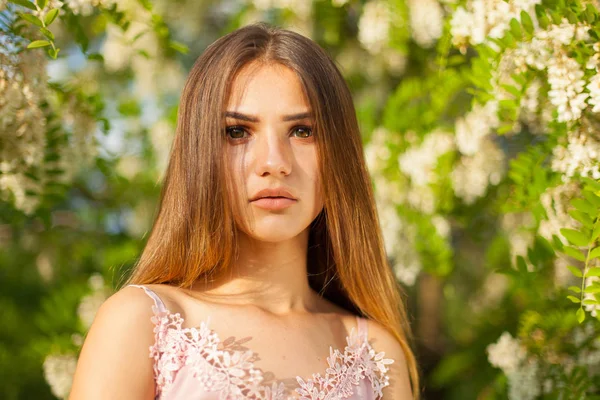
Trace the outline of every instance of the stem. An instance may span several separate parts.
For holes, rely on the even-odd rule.
[[[592,242],[588,244],[587,249],[587,253],[584,268],[582,282],[581,286],[580,303],[580,308],[583,306],[582,301],[583,303],[583,298],[584,294],[585,286],[586,275],[588,271],[590,256],[591,251],[593,247],[593,242]],[[600,221],[600,217],[597,217],[595,222],[592,228],[592,235],[595,230],[597,225]]]

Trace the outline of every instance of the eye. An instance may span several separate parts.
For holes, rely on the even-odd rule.
[[[299,135],[298,137],[305,138],[309,138],[311,137],[313,133],[311,128],[306,126],[297,126],[293,128],[293,132],[299,132],[300,137]]]
[[[227,135],[233,139],[242,139],[244,138],[243,134],[248,132],[242,127],[240,126],[230,126],[225,129],[226,136]]]

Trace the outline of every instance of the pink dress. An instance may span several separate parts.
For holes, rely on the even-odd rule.
[[[210,317],[198,327],[182,328],[183,319],[179,313],[171,313],[156,293],[144,285],[128,285],[143,289],[154,301],[152,321],[154,325],[155,341],[151,347],[149,357],[154,358],[154,377],[156,385],[156,399],[230,400],[339,400],[343,399],[358,400],[374,400],[383,398],[382,389],[389,385],[386,365],[393,363],[393,359],[384,359],[384,352],[377,353],[367,340],[367,319],[357,316],[358,333],[352,328],[343,352],[330,346],[330,354],[327,360],[329,366],[323,376],[318,372],[305,381],[300,377],[296,377],[298,384],[294,391],[300,396],[286,395],[283,381],[264,385],[261,369],[255,369],[251,360],[253,351],[231,351],[218,347],[221,342],[216,332],[209,328]]]

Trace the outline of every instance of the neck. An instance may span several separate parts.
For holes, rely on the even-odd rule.
[[[293,312],[308,312],[315,309],[318,295],[310,288],[307,273],[307,251],[309,228],[297,236],[288,240],[276,243],[256,241],[241,231],[238,239],[239,253],[232,267],[227,274],[206,283],[203,295],[232,304],[245,305],[253,305],[273,314],[284,315]]]

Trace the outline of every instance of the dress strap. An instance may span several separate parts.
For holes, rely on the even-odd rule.
[[[367,319],[363,318],[359,316],[356,316],[358,333],[359,336],[365,338],[363,339],[367,339],[368,330],[368,326]]]
[[[143,285],[142,285],[131,284],[126,286],[131,286],[143,289],[147,295],[153,299],[158,312],[163,312],[167,311],[167,309],[164,303],[156,293],[147,287]]]

